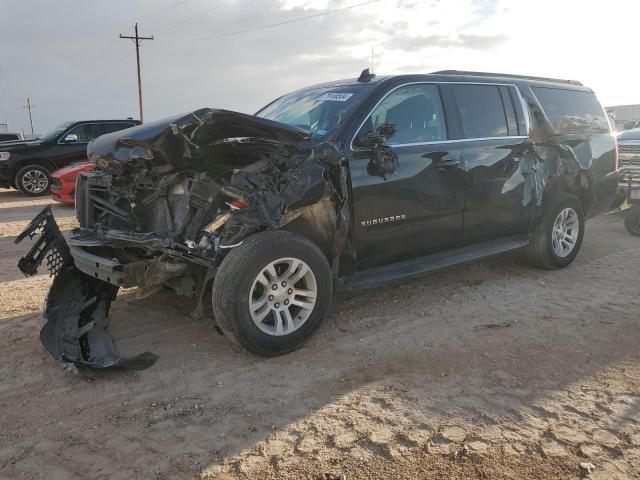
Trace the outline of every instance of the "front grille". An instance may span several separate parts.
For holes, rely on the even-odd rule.
[[[619,144],[618,147],[618,153],[621,154],[627,154],[640,155],[640,144]]]

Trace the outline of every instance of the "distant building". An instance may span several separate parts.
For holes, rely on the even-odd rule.
[[[0,123],[0,132],[7,132],[8,130],[8,125],[5,123]]]
[[[640,122],[640,103],[635,105],[623,105],[606,107],[605,110],[614,123],[614,127],[616,131],[624,130],[625,123],[632,122]]]

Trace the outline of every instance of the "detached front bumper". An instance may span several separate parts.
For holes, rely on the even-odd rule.
[[[43,315],[46,322],[40,333],[41,342],[47,351],[55,358],[63,362],[95,368],[119,367],[137,370],[151,367],[158,357],[148,351],[133,357],[124,357],[116,351],[111,338],[106,330],[107,318],[111,302],[115,299],[119,287],[106,282],[95,276],[88,275],[79,268],[64,237],[57,226],[49,206],[41,211],[15,240],[16,245],[26,238],[37,238],[29,252],[19,260],[18,267],[27,276],[35,275],[44,260],[50,273],[54,278],[46,299]]]

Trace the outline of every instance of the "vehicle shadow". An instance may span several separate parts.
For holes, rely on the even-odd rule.
[[[0,188],[0,209],[8,208],[12,208],[13,205],[41,205],[39,204],[45,205],[50,203],[54,204],[58,203],[51,199],[49,195],[34,197],[29,196],[22,193],[17,190]]]
[[[139,301],[127,291],[112,305],[110,330],[121,352],[131,355],[147,349],[161,355],[158,364],[142,372],[87,372],[79,376],[67,376],[41,349],[32,330],[34,318],[14,317],[0,324],[2,403],[16,406],[0,423],[11,442],[0,462],[13,459],[9,472],[26,473],[53,467],[65,472],[93,472],[97,464],[104,475],[193,475],[238,457],[260,458],[268,464],[277,450],[296,459],[312,459],[320,451],[341,455],[358,454],[367,447],[372,455],[401,434],[436,441],[443,427],[463,421],[474,426],[476,438],[483,438],[484,430],[507,422],[530,454],[540,454],[540,445],[550,439],[575,453],[580,442],[547,433],[555,427],[577,423],[587,433],[606,424],[597,409],[597,375],[623,362],[637,365],[640,360],[638,312],[640,296],[634,274],[640,266],[640,253],[613,218],[593,227],[594,237],[586,240],[585,253],[570,268],[552,273],[526,267],[516,256],[497,258],[435,274],[427,278],[340,297],[322,328],[303,349],[283,357],[264,359],[243,352],[213,332],[207,320],[194,321],[188,316],[191,306],[165,289]],[[339,448],[333,440],[340,431],[354,431],[360,440]],[[37,425],[17,431],[11,419],[33,417],[37,411]],[[620,387],[609,389],[605,381],[599,393],[614,396],[620,393],[639,399]],[[68,396],[72,391],[73,401],[42,401],[42,395]],[[611,425],[628,425],[629,420],[613,412]],[[306,438],[317,442],[316,451],[301,448]],[[604,249],[596,238],[604,235],[615,235]],[[376,439],[377,428],[392,432],[387,440]],[[514,443],[505,436],[495,442]],[[565,393],[576,388],[579,396]]]

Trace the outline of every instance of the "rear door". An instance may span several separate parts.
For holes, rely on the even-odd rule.
[[[371,169],[371,151],[355,148],[350,161],[354,222],[354,239],[359,267],[365,268],[420,256],[455,246],[462,238],[464,172],[460,166],[461,151],[457,142],[449,142],[446,122],[439,87],[432,83],[413,83],[394,88],[385,95],[364,121],[359,133],[369,132],[387,122],[394,123],[398,132],[386,142],[397,155],[399,166],[395,174],[381,176]]]
[[[104,125],[102,135],[129,128],[134,126],[137,124],[130,122],[106,122]]]
[[[516,86],[491,84],[450,84],[445,87],[454,106],[451,115],[456,126],[462,152],[462,161],[464,165],[464,225],[463,242],[468,244],[526,232],[532,220],[534,211],[526,178],[528,168],[524,160],[525,144],[528,140],[524,115]]]

